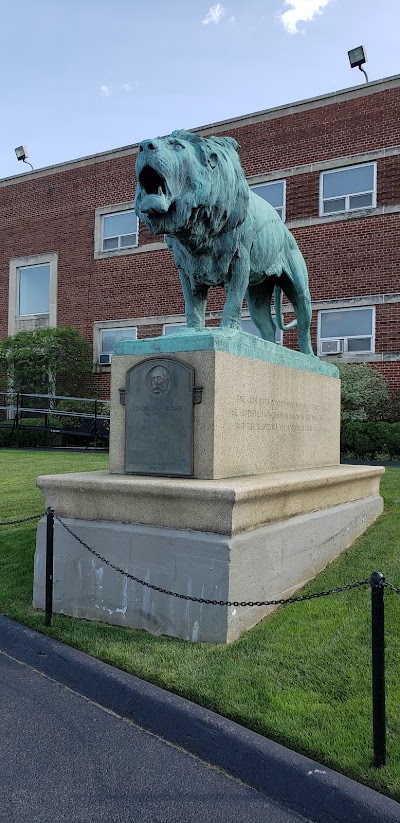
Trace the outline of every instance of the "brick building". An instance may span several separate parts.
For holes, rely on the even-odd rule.
[[[312,338],[316,353],[324,358],[371,363],[381,371],[393,389],[400,390],[400,75],[308,100],[218,123],[197,130],[201,135],[224,134],[233,136],[240,143],[240,158],[250,185],[273,204],[295,236],[307,262],[313,306]],[[131,206],[135,188],[134,165],[138,147],[134,145],[0,180],[0,338],[22,329],[46,325],[73,325],[85,335],[93,347],[95,379],[101,382],[105,396],[109,390],[110,358],[116,339],[154,336],[169,332],[175,323],[185,322],[183,299],[174,262],[161,237],[154,237],[137,221]],[[208,323],[218,323],[224,299],[222,290],[209,290]],[[286,332],[285,345],[296,347],[296,333]],[[242,317],[245,330],[251,329],[245,304]],[[287,304],[285,318],[292,318]]]

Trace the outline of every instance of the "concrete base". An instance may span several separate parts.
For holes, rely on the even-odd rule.
[[[77,535],[114,564],[151,584],[183,594],[219,600],[262,600],[286,598],[321,570],[367,528],[382,511],[382,499],[376,494],[366,498],[286,519],[234,535],[207,533],[186,529],[157,528],[134,524],[65,518],[67,524]],[[56,522],[55,535],[54,612],[196,641],[213,642],[232,642],[271,611],[271,607],[227,607],[197,604],[159,593],[134,582],[97,560]],[[46,522],[42,520],[38,525],[33,607],[44,608]]]
[[[51,506],[60,516],[86,520],[118,522],[232,535],[257,528],[283,519],[378,495],[380,478],[384,470],[380,467],[338,465],[331,467],[294,471],[279,472],[249,477],[236,477],[217,481],[207,480],[110,475],[107,471],[76,473],[39,477],[36,482],[45,494],[46,506]]]

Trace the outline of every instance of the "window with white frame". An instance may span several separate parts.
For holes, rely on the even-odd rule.
[[[102,215],[102,252],[113,251],[132,248],[138,245],[138,218],[133,210],[127,210],[123,211]]]
[[[370,163],[338,169],[321,173],[320,180],[320,216],[363,209],[376,207],[376,163]]]
[[[285,180],[280,180],[251,186],[252,191],[273,206],[283,221],[285,220]]]
[[[183,323],[172,323],[164,324],[163,329],[163,334],[165,335],[177,332],[178,331],[187,328],[187,324],[182,322]]]
[[[242,330],[255,336],[261,337],[260,332],[255,324],[251,319],[252,318],[242,317]],[[282,330],[279,329],[276,323],[276,320],[274,316],[271,316],[275,326],[275,343],[281,345],[283,341],[283,335]]]
[[[116,345],[118,342],[137,339],[137,327],[132,326],[130,327],[121,327],[103,328],[99,330],[99,364],[104,365],[111,363],[111,358],[115,350]]]
[[[374,307],[327,310],[320,311],[318,317],[318,355],[324,355],[345,353],[352,354],[362,354],[374,352],[375,340],[375,314]]]
[[[17,267],[17,316],[25,316],[45,314],[49,314],[50,288],[50,263]]]
[[[42,327],[55,327],[57,323],[57,292],[58,270],[58,255],[55,251],[44,254],[37,254],[11,259],[9,265],[8,323],[8,333],[10,337],[20,331],[27,331]]]

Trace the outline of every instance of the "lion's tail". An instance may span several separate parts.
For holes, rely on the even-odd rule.
[[[274,294],[275,314],[278,327],[281,331],[286,331],[297,326],[297,319],[293,320],[289,324],[285,325],[284,324],[282,312],[282,289],[278,286],[274,286]]]

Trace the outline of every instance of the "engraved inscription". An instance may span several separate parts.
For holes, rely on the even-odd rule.
[[[159,359],[152,358],[139,364],[128,371],[126,377],[126,440],[125,473],[176,476],[193,476],[193,391],[194,373],[192,367],[174,360],[165,358]]]
[[[299,401],[290,399],[285,400],[268,397],[253,396],[247,397],[243,394],[237,394],[233,400],[230,412],[231,422],[236,430],[242,432],[246,431],[271,432],[275,431],[292,433],[297,432],[301,434],[318,433],[329,435],[330,429],[327,422],[330,418],[331,409],[328,403],[319,402],[317,408],[313,402],[304,400]]]

